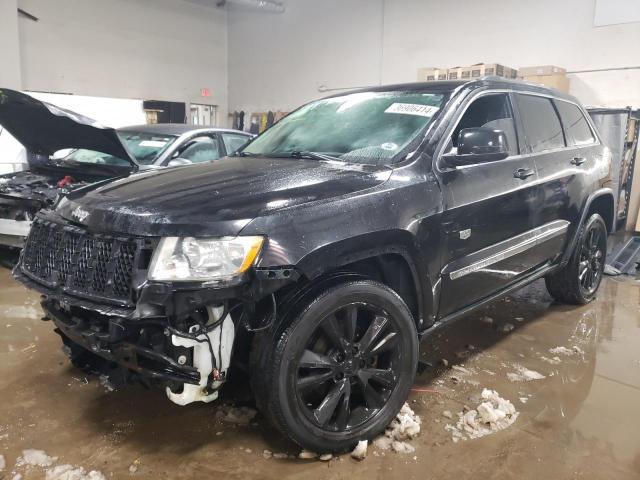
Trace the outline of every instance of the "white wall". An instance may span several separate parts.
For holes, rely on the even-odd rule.
[[[640,65],[640,23],[634,23],[593,28],[594,0],[463,0],[456,2],[443,0],[289,0],[285,14],[269,15],[232,9],[228,13],[229,57],[229,110],[290,109],[302,103],[326,95],[316,89],[320,83],[332,88],[416,81],[417,68],[426,66],[447,67],[484,62],[497,62],[516,68],[529,65],[552,64],[566,67],[569,71]],[[586,104],[611,106],[640,105],[640,69],[614,72],[577,74],[570,77],[572,92]]]
[[[56,94],[37,92],[31,92],[27,91],[26,93],[40,100],[79,114],[88,117],[105,126],[116,128],[127,126],[145,124],[147,119],[143,109],[142,100],[98,97],[78,95],[72,95]]]
[[[39,18],[38,23],[21,17],[19,23],[22,87],[27,90],[122,98],[151,99],[219,105],[219,122],[225,124],[227,101],[227,45],[226,10],[213,7],[175,0],[19,0],[20,7]],[[204,98],[200,97],[200,88],[209,88],[212,96]]]
[[[0,0],[0,86],[17,89],[21,89],[20,53],[20,49],[18,37],[18,25],[17,0]]]
[[[286,3],[286,12],[282,14],[271,14],[231,6],[228,14],[229,70],[229,110],[261,111],[270,110],[290,110],[309,100],[324,95],[318,92],[319,85],[333,86],[378,84],[382,67],[380,55],[382,44],[381,28],[382,24],[382,0],[291,0]]]

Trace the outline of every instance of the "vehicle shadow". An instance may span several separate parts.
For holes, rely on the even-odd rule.
[[[4,247],[0,247],[0,267],[6,268],[10,270],[14,267],[18,260],[20,251],[17,249]]]

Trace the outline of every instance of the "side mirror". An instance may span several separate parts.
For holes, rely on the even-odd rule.
[[[183,158],[178,157],[169,161],[167,165],[169,167],[183,166],[192,164],[193,162],[190,160]]]
[[[503,131],[482,127],[461,129],[458,138],[457,154],[445,155],[442,158],[447,167],[454,167],[494,161],[505,159],[509,156],[509,151],[507,137]]]

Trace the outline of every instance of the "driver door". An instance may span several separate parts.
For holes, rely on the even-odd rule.
[[[458,123],[451,133],[443,153],[456,153],[458,135],[463,128],[482,127],[502,130],[507,136],[509,155],[506,159],[449,168],[438,167],[444,206],[441,228],[443,244],[439,318],[475,303],[515,282],[535,265],[535,261],[530,255],[529,232],[533,227],[533,213],[536,208],[536,173],[534,159],[521,155],[517,124],[509,93],[487,93],[478,95],[468,103]]]

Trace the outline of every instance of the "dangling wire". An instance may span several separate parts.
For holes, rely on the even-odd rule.
[[[247,331],[254,333],[264,331],[270,328],[274,323],[276,318],[277,312],[277,306],[275,296],[272,292],[271,296],[272,302],[272,311],[266,324],[262,326],[258,327],[250,327],[248,321],[245,317],[244,322],[244,326]],[[244,311],[243,314],[244,317]]]

